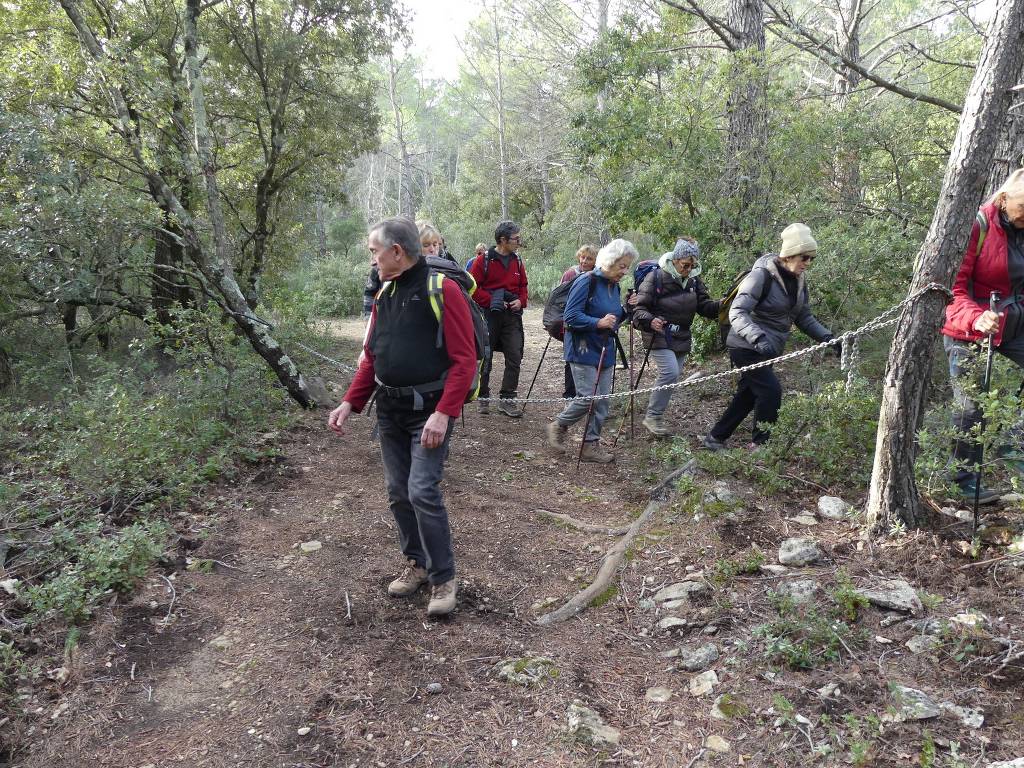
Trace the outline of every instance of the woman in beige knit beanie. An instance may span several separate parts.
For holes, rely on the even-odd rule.
[[[740,368],[770,360],[783,354],[791,329],[794,325],[814,340],[820,342],[831,340],[834,335],[816,319],[810,309],[809,292],[803,274],[816,256],[817,244],[808,227],[802,223],[792,223],[783,230],[779,255],[769,254],[758,259],[739,287],[729,310],[730,330],[726,343],[733,368]],[[776,421],[782,397],[782,386],[770,365],[741,374],[736,392],[725,412],[703,440],[703,447],[713,451],[724,449],[729,438],[750,413],[754,411],[753,447],[768,441],[771,425]]]

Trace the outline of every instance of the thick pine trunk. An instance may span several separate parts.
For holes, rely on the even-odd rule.
[[[763,229],[766,212],[762,166],[767,144],[767,133],[764,5],[762,0],[731,0],[729,7],[729,25],[735,35],[730,74],[731,88],[727,103],[728,126],[723,183],[725,195],[733,201],[734,215],[727,218],[725,228],[735,242],[742,247],[751,247],[756,234]]]
[[[915,291],[932,282],[950,285],[960,265],[972,223],[989,173],[1001,126],[1006,115],[1009,93],[1024,58],[1024,0],[1005,0],[997,6],[979,63],[967,96],[932,223],[918,256],[911,291]],[[909,526],[918,526],[921,520],[921,505],[914,475],[915,441],[924,402],[924,394],[931,367],[936,335],[941,325],[946,300],[942,293],[931,292],[904,310],[890,352],[885,378],[867,512],[868,522],[875,530],[886,529],[900,519]]]

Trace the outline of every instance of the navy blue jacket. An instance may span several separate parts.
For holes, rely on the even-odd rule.
[[[564,312],[564,324],[566,331],[564,350],[564,359],[569,362],[597,367],[601,354],[602,343],[605,349],[603,365],[614,365],[614,330],[598,329],[597,322],[609,313],[617,316],[616,329],[627,316],[622,306],[619,285],[606,279],[600,269],[595,269],[575,279],[568,296]],[[597,281],[592,297],[588,303],[591,281]]]

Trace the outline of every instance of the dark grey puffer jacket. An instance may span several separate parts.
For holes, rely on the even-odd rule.
[[[791,298],[786,291],[777,257],[770,253],[758,259],[748,275],[743,280],[728,313],[731,326],[726,343],[729,348],[755,350],[758,341],[765,341],[772,347],[772,357],[781,355],[794,324],[816,342],[832,339],[832,333],[815,318],[810,309],[808,291],[803,273],[799,276],[796,303],[791,305]]]

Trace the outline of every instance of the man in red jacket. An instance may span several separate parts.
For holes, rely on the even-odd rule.
[[[438,322],[428,294],[430,270],[421,253],[419,234],[413,222],[397,217],[380,222],[369,231],[368,246],[376,261],[383,285],[375,301],[358,370],[339,407],[330,414],[328,426],[341,436],[351,412],[361,412],[376,387],[379,437],[390,506],[398,527],[400,546],[408,564],[387,589],[391,596],[408,597],[429,581],[432,590],[427,615],[447,615],[455,609],[457,586],[448,515],[440,488],[447,448],[455,418],[459,415],[477,370],[476,347],[470,308],[462,289],[451,279],[442,280],[442,338],[438,343]]]
[[[524,335],[522,315],[527,303],[527,279],[524,265],[517,252],[521,246],[520,227],[511,221],[501,221],[495,229],[495,246],[489,249],[485,256],[474,260],[470,272],[478,284],[472,298],[487,312],[491,351],[503,353],[505,364],[500,393],[501,402],[497,408],[512,419],[522,416],[522,409],[510,400],[516,397],[524,346]],[[480,398],[490,398],[491,363],[488,359],[481,372]],[[484,401],[480,403],[481,413],[488,413],[488,403]]]

